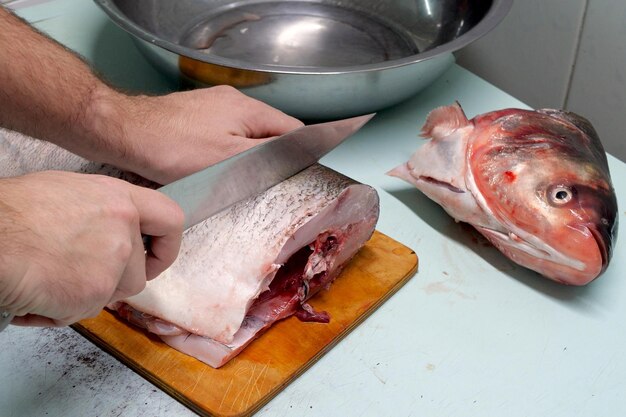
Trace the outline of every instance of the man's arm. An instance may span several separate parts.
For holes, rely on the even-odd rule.
[[[93,129],[93,119],[98,111],[96,103],[103,97],[117,94],[95,76],[80,58],[49,38],[35,31],[27,24],[4,8],[0,6],[0,110],[0,126],[25,133],[31,136],[50,141],[79,153],[83,153],[81,148],[91,145],[84,140],[86,133]],[[90,140],[98,140],[97,136],[90,132]]]
[[[231,88],[221,87],[171,94],[159,97],[129,96],[116,91],[98,79],[81,59],[55,42],[38,33],[0,6],[0,125],[52,142],[93,161],[109,163],[161,183],[169,182],[253,146],[258,140],[283,133],[300,126],[300,122]],[[63,172],[45,172],[0,179],[0,310],[17,315],[13,323],[29,325],[64,325],[96,314],[105,304],[136,294],[145,284],[172,263],[177,256],[184,216],[179,206],[157,191],[141,188],[113,178]],[[151,253],[145,253],[140,233],[152,236]]]
[[[160,183],[167,183],[254,146],[261,139],[267,139],[301,126],[301,122],[265,104],[250,98],[229,87],[218,87],[171,94],[159,97],[133,96],[123,94],[108,86],[93,74],[89,66],[73,53],[49,38],[35,31],[26,23],[0,6],[0,126],[19,131],[54,143],[90,160],[112,164]]]

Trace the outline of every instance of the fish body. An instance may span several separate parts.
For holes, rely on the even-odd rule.
[[[536,110],[508,109],[487,113],[468,120],[460,106],[456,104],[432,110],[420,134],[431,139],[419,148],[408,161],[388,173],[411,183],[440,205],[456,220],[470,223],[506,256],[515,262],[558,282],[574,285],[587,284],[601,274],[608,265],[617,236],[617,201],[611,181],[606,155],[597,134],[589,121],[571,112],[548,109]]]
[[[130,322],[158,335],[167,344],[214,367],[222,366],[276,321],[294,315],[304,321],[328,322],[330,318],[327,313],[314,311],[306,301],[319,291],[329,286],[348,262],[372,235],[379,213],[378,195],[373,188],[356,182],[322,165],[314,165],[260,194],[240,202],[185,231],[177,260],[156,279],[150,281],[140,294],[107,306]],[[139,177],[106,165],[92,163],[51,144],[14,133],[0,130],[0,175],[7,177],[51,169],[110,175],[149,187],[158,186]]]
[[[352,256],[372,235],[378,216],[378,195],[371,187],[357,183],[323,166],[316,165],[254,197],[243,201],[185,231],[179,257],[172,266],[156,279],[148,282],[145,291],[124,301],[127,306],[113,306],[128,317],[137,311],[173,325],[166,331],[157,331],[165,342],[216,367],[223,364],[274,322],[294,314],[306,321],[329,321],[326,314],[312,310],[305,301],[333,281]]]

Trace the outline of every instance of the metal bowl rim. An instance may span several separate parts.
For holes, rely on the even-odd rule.
[[[303,67],[257,64],[253,64],[238,60],[230,59],[195,51],[175,43],[159,39],[154,35],[128,19],[124,15],[115,5],[112,0],[93,0],[118,26],[146,42],[160,47],[173,53],[203,62],[226,67],[259,72],[281,74],[319,75],[326,74],[346,74],[381,71],[413,64],[437,57],[458,50],[485,35],[498,25],[510,10],[513,0],[495,0],[485,16],[473,27],[462,35],[455,39],[425,52],[399,59],[364,65],[340,67]]]

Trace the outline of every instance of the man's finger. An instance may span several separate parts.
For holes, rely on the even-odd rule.
[[[142,240],[138,234],[133,240],[133,250],[124,271],[112,296],[109,302],[115,302],[137,294],[145,288],[146,282],[146,258]]]
[[[251,112],[242,121],[244,124],[244,136],[251,138],[267,138],[281,135],[304,125],[302,122],[260,101],[257,107],[256,105]]]
[[[172,264],[178,255],[183,231],[184,215],[181,208],[172,200],[160,192],[135,186],[132,196],[134,202],[139,212],[141,233],[150,236],[150,247],[146,253],[145,274],[148,280],[155,277]]]

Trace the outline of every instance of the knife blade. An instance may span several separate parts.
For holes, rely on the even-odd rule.
[[[303,126],[278,137],[262,143],[250,149],[195,173],[157,189],[177,202],[185,213],[185,229],[198,223],[240,201],[262,192],[312,165],[367,123],[376,114],[370,114],[351,118]]]
[[[195,173],[156,189],[179,203],[185,215],[185,230],[240,201],[260,193],[266,190],[312,165],[367,123],[375,114],[361,116],[322,123],[307,125],[260,144],[250,149]],[[0,314],[0,332],[10,323],[15,315],[3,310]],[[143,236],[145,249],[150,251],[150,236]]]

